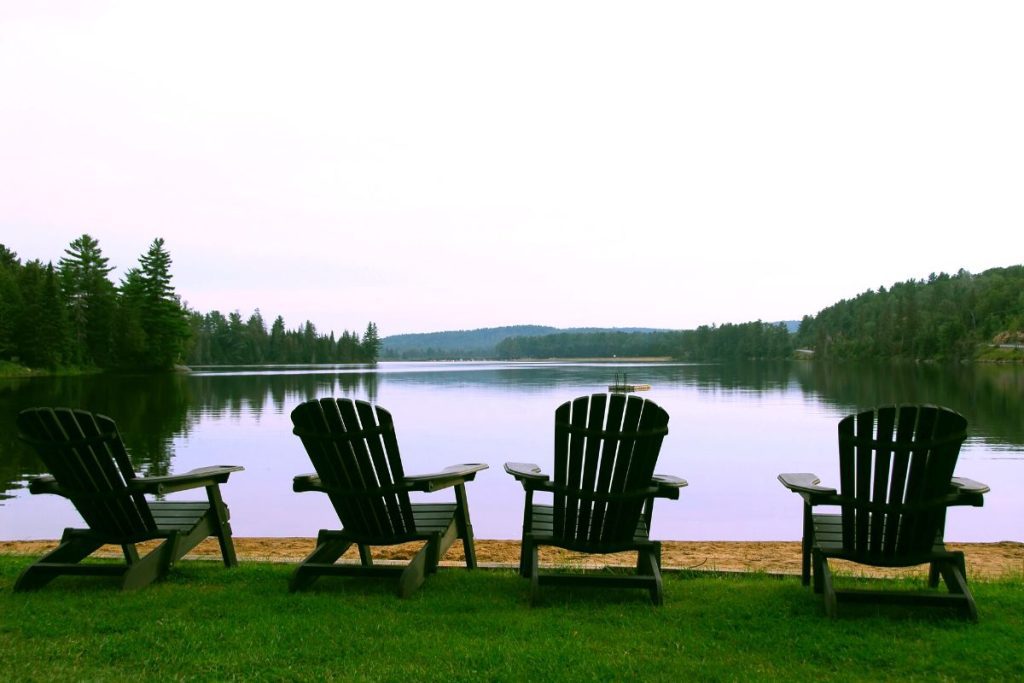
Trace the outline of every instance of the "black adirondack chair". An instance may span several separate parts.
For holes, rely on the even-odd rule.
[[[561,405],[555,412],[554,478],[548,478],[536,464],[507,462],[504,469],[522,484],[526,494],[520,564],[520,575],[531,579],[531,603],[537,599],[540,584],[575,584],[646,588],[656,606],[663,603],[660,542],[649,540],[654,498],[679,499],[679,489],[688,483],[680,478],[653,474],[670,415],[652,401],[622,394],[596,394],[579,398]],[[636,575],[539,573],[538,549],[542,544],[590,553],[638,552]],[[534,492],[552,493],[552,505],[534,503]]]
[[[36,589],[63,574],[121,576],[123,589],[139,588],[165,576],[174,563],[209,535],[218,538],[225,566],[237,565],[231,534],[228,509],[221,497],[219,485],[226,482],[231,473],[244,469],[238,466],[204,467],[176,476],[137,477],[113,419],[86,411],[66,408],[35,408],[22,411],[16,419],[23,440],[34,448],[51,474],[30,479],[29,489],[32,494],[49,493],[64,496],[72,502],[90,528],[84,529],[65,528],[59,546],[26,569],[13,585],[16,591]],[[207,500],[198,502],[148,501],[143,494],[162,494],[200,487],[206,488]],[[80,563],[105,544],[121,545],[126,565]],[[136,543],[156,539],[163,542],[141,558],[136,548]]]
[[[956,606],[972,621],[977,621],[976,605],[967,583],[963,552],[946,550],[943,538],[947,508],[959,505],[981,506],[988,486],[965,478],[952,477],[961,445],[966,437],[967,420],[953,410],[932,406],[889,406],[848,416],[839,422],[840,490],[821,486],[817,475],[806,473],[780,473],[781,483],[804,498],[802,583],[808,585],[813,574],[815,592],[823,593],[826,612],[831,618],[837,615],[837,602],[882,602]],[[929,563],[929,585],[936,588],[941,575],[949,594],[915,591],[835,590],[828,562],[832,557],[873,566],[906,567]],[[817,505],[840,506],[840,514],[815,512]]]
[[[457,538],[462,538],[467,569],[477,567],[464,483],[474,480],[477,472],[487,468],[485,464],[454,465],[434,474],[408,476],[404,472],[392,417],[387,410],[364,401],[328,398],[301,403],[291,414],[295,434],[299,436],[317,473],[294,477],[293,491],[321,491],[328,495],[342,523],[342,530],[320,530],[315,550],[303,560],[290,579],[290,591],[306,588],[322,575],[399,576],[399,596],[411,595],[424,581],[427,574],[436,572],[440,559]],[[374,566],[370,546],[399,544],[412,541],[425,541],[424,546],[406,567]],[[433,492],[450,486],[455,488],[455,503],[410,503],[410,491]],[[358,545],[361,565],[337,564],[336,560],[353,544]]]

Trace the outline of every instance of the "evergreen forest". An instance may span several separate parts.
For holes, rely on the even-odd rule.
[[[911,280],[894,284],[888,289],[869,290],[852,299],[841,301],[803,319],[795,340],[799,347],[813,349],[817,357],[831,359],[899,358],[921,360],[966,360],[989,355],[992,349],[1018,350],[1024,345],[1024,264],[991,269],[975,275],[962,269],[955,274],[931,274],[927,279]]]
[[[534,325],[517,325],[492,328],[394,335],[382,338],[380,359],[385,360],[445,360],[460,359],[469,360],[492,359],[499,357],[498,345],[505,340],[514,337],[533,337],[567,333],[589,334],[619,332],[648,332],[657,331],[652,328],[580,328],[560,329],[555,327]]]
[[[608,332],[569,332],[533,337],[511,337],[500,342],[496,349],[497,357],[506,359],[527,358],[564,358],[667,357],[693,362],[756,359],[783,359],[793,356],[792,338],[785,323],[754,322],[713,326],[701,326],[694,330],[643,332],[612,331]]]
[[[276,317],[268,330],[258,309],[244,321],[238,311],[225,316],[216,310],[205,314],[187,309],[172,286],[171,258],[162,239],[155,238],[136,266],[128,269],[117,285],[109,277],[113,269],[96,239],[86,233],[72,241],[56,265],[33,259],[22,263],[15,252],[0,244],[0,360],[36,369],[166,371],[179,364],[226,364],[376,362],[380,342],[375,324],[369,322],[363,335],[346,331],[339,337],[321,334],[309,320],[296,329],[287,329],[281,316]]]
[[[363,331],[321,334],[310,320],[291,330],[280,315],[268,325],[259,309],[245,318],[239,311],[203,313],[186,308],[172,286],[171,259],[162,239],[157,238],[115,285],[109,277],[112,270],[96,239],[86,234],[72,241],[56,265],[33,259],[23,263],[14,252],[0,244],[0,360],[38,369],[101,369],[164,371],[176,365],[374,363],[380,355],[391,359],[519,358],[565,358],[662,357],[694,362],[791,358],[796,354],[824,359],[1017,360],[1024,358],[1024,265],[995,268],[980,273],[932,274],[926,279],[910,280],[866,292],[804,317],[794,335],[787,323],[749,322],[671,331],[637,328],[560,330],[536,325],[399,336],[382,340],[373,321]]]
[[[562,333],[539,336],[514,336],[501,341],[495,349],[498,358],[568,358],[667,357],[694,362],[791,358],[798,350],[813,352],[816,358],[839,360],[866,359],[949,360],[1020,360],[1024,349],[1024,265],[990,269],[977,275],[961,270],[955,274],[931,274],[927,279],[911,280],[873,290],[825,308],[815,316],[804,316],[795,335],[788,334],[785,323],[752,322],[699,327],[695,330],[640,332]]]

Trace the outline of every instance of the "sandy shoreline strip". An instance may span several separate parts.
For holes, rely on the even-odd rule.
[[[667,569],[684,569],[737,572],[762,572],[776,574],[800,574],[800,542],[757,542],[663,541],[663,566]],[[947,548],[965,551],[969,577],[980,578],[1024,577],[1024,543],[1006,541],[997,543],[948,543]],[[316,540],[312,538],[270,538],[236,537],[234,541],[239,561],[297,562],[312,550]],[[577,567],[632,566],[635,562],[635,553],[620,553],[603,556],[583,555],[553,548],[542,548],[541,564]],[[476,544],[477,559],[481,566],[517,566],[519,550],[518,541],[477,539]],[[57,541],[0,541],[0,554],[37,556],[56,546]],[[924,575],[926,567],[906,569],[876,569],[836,562],[836,569],[850,573],[877,576]],[[417,542],[390,547],[374,547],[374,558],[382,560],[401,560],[410,558],[421,546]],[[214,539],[206,539],[187,557],[197,559],[219,559],[219,547]],[[457,542],[445,555],[442,565],[459,565],[463,559],[461,544]],[[102,550],[107,556],[121,557],[119,548],[111,546]],[[353,547],[342,559],[357,561],[358,555]]]

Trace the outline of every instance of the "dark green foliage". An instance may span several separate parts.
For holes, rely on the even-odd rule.
[[[794,321],[767,323],[757,321],[738,325],[702,326],[696,330],[674,331],[645,328],[575,328],[563,330],[539,326],[518,326],[391,336],[382,340],[382,357],[388,359],[421,360],[498,358],[505,359],[540,358],[674,357],[689,360],[779,359],[790,357],[793,349],[789,332],[794,332],[798,324]]]
[[[378,356],[381,343],[375,323],[369,322],[363,336],[362,340],[360,344],[360,348],[364,356],[371,358],[375,358]]]
[[[501,341],[514,336],[519,337],[545,335],[557,332],[557,328],[532,325],[521,325],[504,327],[425,333],[394,335],[382,339],[382,358],[389,359],[417,360],[462,359],[490,358],[495,357],[495,348]]]
[[[77,365],[87,365],[108,366],[113,358],[113,321],[116,310],[116,290],[107,277],[112,270],[97,241],[86,233],[72,242],[59,262],[60,283],[67,309],[68,326],[71,337],[71,362]]]
[[[64,308],[56,275],[51,263],[44,266],[40,261],[29,261],[21,270],[19,280],[22,306],[15,318],[15,346],[21,361],[32,367],[55,368],[64,362],[68,344]]]
[[[1002,336],[1015,340],[1024,329],[1024,266],[991,269],[975,276],[961,269],[956,275],[931,274],[927,280],[911,280],[895,284],[889,289],[869,290],[851,300],[843,300],[819,312],[817,316],[804,318],[797,336],[797,345],[814,349],[817,357],[841,359],[892,358],[923,359],[963,359],[975,357],[979,344],[997,343]]]
[[[118,310],[115,317],[116,325],[115,346],[117,363],[120,367],[131,368],[145,367],[148,363],[147,356],[147,336],[145,331],[142,312],[145,298],[145,291],[141,273],[138,269],[132,268],[127,271],[121,285]]]
[[[146,253],[140,258],[139,281],[141,288],[139,312],[146,338],[146,359],[143,367],[158,370],[170,369],[179,359],[188,333],[185,312],[171,284],[171,257],[164,248],[164,239],[156,238]]]
[[[319,335],[313,322],[307,321],[298,329],[288,331],[281,315],[275,319],[268,334],[261,312],[257,309],[245,322],[238,311],[230,313],[226,319],[218,310],[205,314],[189,311],[188,323],[191,333],[190,348],[185,358],[190,365],[243,365],[266,364],[343,363],[376,363],[378,344],[360,340],[358,333],[346,331],[337,340],[332,332],[327,335]],[[366,327],[376,340],[376,325],[372,322]]]
[[[853,299],[841,301],[812,316],[804,316],[795,338],[786,331],[792,324],[755,322],[702,327],[686,331],[641,333],[607,332],[586,334],[563,333],[532,337],[510,337],[497,345],[498,358],[553,358],[635,356],[670,356],[684,360],[705,361],[790,358],[795,348],[812,348],[818,358],[833,359],[969,359],[978,356],[979,345],[1006,343],[1020,345],[1024,339],[1024,266],[991,269],[975,276],[963,270],[953,275],[931,273],[928,279],[896,283],[889,289],[870,290]]]
[[[533,337],[512,337],[497,344],[497,355],[501,358],[558,358],[671,357],[692,361],[767,359],[789,358],[793,350],[792,342],[785,323],[765,323],[757,321],[734,325],[702,326],[694,330],[642,332],[609,331],[597,332],[569,332]]]
[[[71,242],[57,269],[36,260],[22,264],[15,253],[0,243],[0,359],[39,369],[88,368],[166,371],[178,363],[221,364],[375,362],[379,343],[375,324],[369,323],[365,339],[347,331],[336,341],[333,334],[319,335],[310,321],[297,331],[285,331],[283,319],[277,317],[268,336],[263,317],[258,309],[245,321],[236,310],[226,318],[216,310],[206,315],[185,309],[171,283],[171,258],[162,239],[155,239],[136,267],[127,269],[118,288],[107,279],[112,269],[97,240],[85,233]]]
[[[462,359],[488,359],[502,356],[498,349],[500,343],[511,338],[534,337],[565,333],[581,334],[602,333],[646,333],[658,331],[651,328],[574,328],[563,330],[553,327],[530,325],[518,325],[502,327],[388,336],[382,340],[381,358],[395,360],[439,360]]]
[[[16,254],[0,243],[0,358],[9,358],[17,354],[17,338],[18,320],[23,304],[21,291],[18,280],[21,268],[21,264]]]

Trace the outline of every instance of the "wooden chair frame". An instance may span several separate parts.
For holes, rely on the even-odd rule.
[[[531,580],[531,603],[538,599],[540,585],[588,585],[647,588],[655,606],[663,603],[660,542],[648,539],[655,498],[679,499],[679,489],[688,485],[685,480],[653,472],[667,428],[668,414],[652,401],[621,394],[596,394],[577,398],[560,406],[555,413],[554,477],[543,474],[538,464],[507,462],[504,469],[524,486],[525,500],[519,574]],[[636,550],[638,554],[635,576],[541,573],[538,563],[538,548],[544,544],[587,553],[602,554]],[[552,493],[553,505],[534,504],[534,492]]]
[[[16,420],[23,440],[34,448],[52,474],[30,478],[29,491],[33,494],[56,494],[71,500],[90,528],[65,528],[59,546],[25,569],[14,584],[14,591],[36,590],[61,575],[93,575],[121,577],[121,587],[126,590],[140,588],[166,576],[175,563],[206,537],[212,536],[218,539],[225,567],[237,565],[229,521],[229,511],[218,488],[233,473],[244,469],[238,466],[202,467],[180,475],[137,477],[113,419],[87,411],[64,408],[35,408],[22,411]],[[120,545],[126,563],[122,565],[82,564],[83,560],[106,544]],[[201,487],[207,489],[205,502],[147,501],[145,494],[161,495]],[[161,543],[141,558],[135,544],[158,539]]]
[[[482,464],[454,465],[436,473],[412,476],[405,475],[390,412],[361,400],[326,398],[305,402],[292,410],[293,432],[299,436],[317,472],[293,478],[294,492],[317,491],[327,494],[344,527],[340,530],[320,529],[315,550],[300,563],[288,584],[292,592],[307,588],[320,576],[399,576],[398,590],[400,597],[408,597],[424,583],[426,576],[437,571],[439,561],[456,540],[462,539],[467,569],[477,567],[465,484],[489,466]],[[424,541],[423,547],[406,567],[374,566],[370,546],[393,545],[412,541]],[[413,491],[432,492],[454,486],[455,503],[411,504],[408,494]],[[354,544],[359,547],[360,565],[337,564],[338,558]]]
[[[946,509],[960,505],[981,506],[988,486],[969,479],[952,476],[959,450],[966,437],[966,419],[950,409],[926,406],[889,406],[848,416],[839,423],[840,491],[820,485],[820,479],[813,473],[780,473],[779,482],[804,499],[801,580],[805,586],[813,582],[815,592],[823,594],[826,612],[831,617],[837,616],[839,602],[873,602],[955,606],[971,621],[977,621],[977,608],[967,583],[963,552],[947,550],[943,542]],[[929,587],[936,588],[941,576],[949,594],[862,590],[836,590],[828,559],[842,559],[871,566],[906,567],[929,563]],[[839,514],[814,511],[817,506],[839,506]]]

